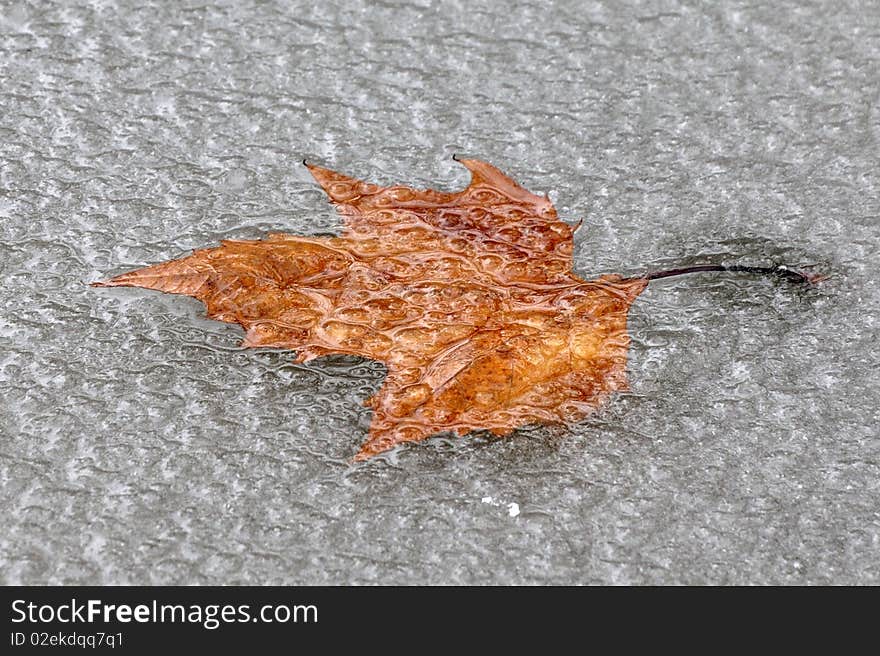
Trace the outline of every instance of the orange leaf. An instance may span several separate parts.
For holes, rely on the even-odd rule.
[[[614,391],[626,389],[627,310],[648,282],[646,278],[625,279],[613,274],[588,282],[572,273],[572,227],[559,220],[550,199],[532,194],[485,161],[462,159],[473,179],[463,191],[450,193],[397,186],[384,188],[309,164],[310,171],[346,219],[342,236],[331,238],[270,234],[265,241],[226,240],[219,247],[195,251],[192,255],[120,275],[98,286],[133,286],[192,296],[204,302],[210,318],[241,324],[245,330],[244,346],[295,349],[301,362],[332,353],[355,354],[383,362],[389,371],[381,390],[366,403],[374,410],[370,433],[357,456],[360,460],[402,443],[449,431],[462,435],[481,428],[503,436],[526,424],[571,422],[587,415]]]

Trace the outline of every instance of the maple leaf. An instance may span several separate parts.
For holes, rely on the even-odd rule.
[[[404,442],[417,441],[445,431],[462,435],[481,428],[502,436],[523,425],[571,422],[591,414],[611,393],[627,389],[626,366],[629,338],[626,327],[628,309],[650,279],[699,270],[740,270],[806,277],[782,268],[704,266],[628,278],[609,274],[587,282],[572,272],[573,227],[560,220],[550,200],[527,191],[495,167],[476,159],[458,159],[473,175],[466,189],[453,193],[397,186],[379,187],[309,163],[307,167],[345,218],[343,234],[334,238],[271,234],[264,240],[224,240],[219,247],[197,250],[192,255],[119,275],[95,286],[133,286],[192,296],[206,303],[208,317],[244,326],[244,346],[295,349],[298,363],[329,354],[353,354],[384,362],[388,371],[383,386],[366,404],[374,410],[369,435],[356,457],[361,460]]]

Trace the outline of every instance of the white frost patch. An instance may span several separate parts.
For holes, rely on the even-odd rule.
[[[506,503],[508,515],[513,518],[518,516],[520,513],[520,507],[518,503],[512,502],[513,503]],[[500,507],[506,505],[490,496],[485,496],[481,498],[482,503],[488,504],[494,507]]]

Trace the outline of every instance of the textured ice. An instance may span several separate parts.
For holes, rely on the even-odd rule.
[[[617,3],[166,3],[127,0],[113,3],[0,3],[0,513],[0,582],[16,583],[880,583],[880,274],[880,5],[836,2]],[[575,270],[584,277],[699,262],[818,264],[836,277],[812,293],[770,281],[710,275],[653,283],[632,309],[631,392],[568,432],[540,427],[505,438],[435,439],[356,466],[350,462],[370,419],[359,401],[378,388],[383,367],[350,357],[293,365],[289,353],[239,349],[240,329],[204,319],[198,302],[144,291],[90,289],[86,283],[232,237],[257,238],[271,231],[328,235],[341,222],[300,163],[303,157],[377,182],[458,188],[467,180],[452,152],[488,159],[536,192],[549,192],[564,219],[585,222],[576,237]]]

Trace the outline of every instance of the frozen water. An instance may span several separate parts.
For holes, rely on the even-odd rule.
[[[21,2],[0,1],[0,385],[0,582],[13,583],[880,583],[880,354],[880,275],[880,4],[849,2],[604,3],[384,2],[299,3]],[[206,320],[198,302],[139,290],[96,290],[86,283],[231,237],[258,237],[270,231],[332,234],[340,222],[300,163],[303,157],[371,180],[455,188],[467,180],[452,152],[487,158],[537,192],[549,192],[567,221],[585,220],[576,242],[576,270],[584,276],[700,262],[815,264],[836,276],[813,292],[766,280],[707,275],[653,283],[632,309],[631,392],[570,431],[526,429],[507,439],[435,439],[362,464],[350,464],[370,418],[359,402],[381,383],[383,368],[360,359],[338,358],[294,366],[288,353],[239,349],[239,328]]]

